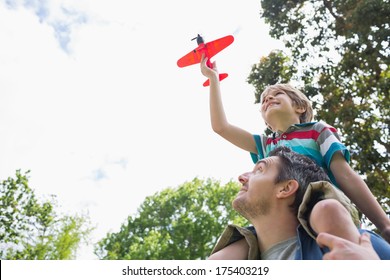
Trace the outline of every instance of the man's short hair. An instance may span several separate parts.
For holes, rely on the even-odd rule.
[[[277,156],[280,160],[280,165],[278,169],[278,173],[275,179],[275,184],[289,180],[297,180],[299,187],[296,193],[295,199],[291,207],[297,212],[307,188],[310,183],[320,181],[324,181],[331,182],[326,172],[311,159],[308,157],[297,153],[293,151],[288,147],[280,146],[270,152],[269,156]]]

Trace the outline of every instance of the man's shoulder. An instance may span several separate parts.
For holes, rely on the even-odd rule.
[[[243,227],[232,224],[227,226],[217,242],[211,253],[213,254],[219,251],[233,243],[239,241],[237,240],[245,239],[249,247],[248,255],[248,259],[253,260],[258,259],[259,255],[257,240],[255,233],[254,227]]]
[[[321,260],[322,258],[324,253],[320,246],[319,246],[314,238],[308,234],[307,229],[306,229],[301,225],[300,224],[297,228],[297,233],[299,242],[299,246],[297,252],[296,259],[307,260]]]

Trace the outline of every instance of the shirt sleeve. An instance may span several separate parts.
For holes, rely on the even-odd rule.
[[[256,144],[257,154],[251,153],[250,153],[253,163],[255,163],[255,164],[260,160],[264,158],[265,158],[264,150],[263,145],[263,143],[264,139],[259,135],[253,135]]]
[[[350,160],[350,154],[348,150],[345,145],[341,143],[340,138],[335,128],[323,122],[318,122],[316,129],[319,133],[317,140],[316,140],[320,148],[320,152],[324,160],[326,166],[330,171],[330,164],[333,156],[336,152],[340,151],[348,163]]]

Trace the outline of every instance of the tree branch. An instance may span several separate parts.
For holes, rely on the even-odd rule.
[[[332,5],[331,1],[327,0],[323,0],[324,5],[325,7],[336,20],[340,20],[339,19],[343,20],[343,18],[342,17],[337,15],[337,14],[333,12],[333,9],[331,3]]]

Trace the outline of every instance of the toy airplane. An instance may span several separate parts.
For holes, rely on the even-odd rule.
[[[203,53],[207,59],[206,65],[212,69],[213,67],[210,61],[211,56],[212,57],[228,46],[233,43],[234,37],[230,35],[221,38],[204,44],[204,40],[198,33],[197,37],[196,37],[191,40],[197,40],[198,47],[193,50],[181,58],[177,62],[178,67],[184,67],[199,63],[200,63],[202,58]],[[218,76],[220,81],[226,78],[228,75],[227,73],[223,73]],[[209,80],[203,83],[205,87],[209,85]]]

